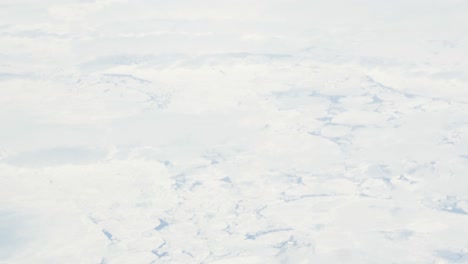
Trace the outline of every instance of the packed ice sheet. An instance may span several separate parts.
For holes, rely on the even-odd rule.
[[[227,1],[73,0],[8,0],[0,2],[0,264],[121,263],[468,263],[468,2],[460,0],[380,0],[322,1],[290,0]]]

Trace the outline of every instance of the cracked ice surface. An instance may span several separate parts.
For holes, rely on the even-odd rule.
[[[135,263],[468,263],[468,11],[468,2],[460,0],[264,1],[213,1],[85,0],[57,1],[9,0],[0,2],[0,263],[94,263],[98,264]]]

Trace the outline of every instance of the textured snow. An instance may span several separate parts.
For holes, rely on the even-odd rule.
[[[468,263],[468,2],[463,0],[350,0],[311,1],[301,0],[215,1],[85,0],[5,0],[0,2],[0,264],[132,263]]]

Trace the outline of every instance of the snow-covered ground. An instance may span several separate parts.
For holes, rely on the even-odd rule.
[[[116,0],[0,0],[0,264],[26,264],[243,263],[468,263],[468,2],[464,0],[208,0],[204,1]]]

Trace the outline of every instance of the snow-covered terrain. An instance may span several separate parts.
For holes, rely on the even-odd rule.
[[[0,264],[26,264],[242,263],[468,263],[468,2],[464,0],[239,0],[173,1],[151,0],[0,0]]]

